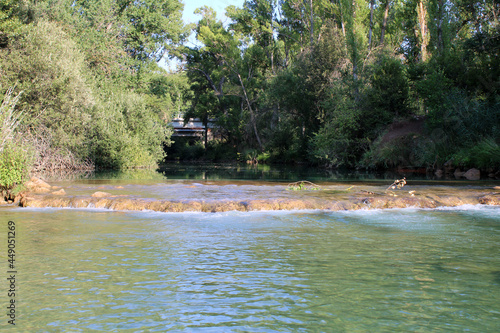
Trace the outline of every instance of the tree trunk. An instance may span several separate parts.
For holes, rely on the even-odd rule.
[[[313,4],[313,0],[310,0],[310,36],[310,42],[311,46],[313,44],[314,36],[314,21]]]
[[[357,80],[358,82],[358,63],[359,57],[357,48],[356,33],[355,25],[356,17],[356,0],[352,0],[351,6],[352,12],[352,16],[349,22],[349,37],[352,49],[352,55],[353,75],[354,87],[355,99],[358,100],[359,98],[359,90]]]
[[[204,120],[204,124],[205,130],[204,136],[205,150],[207,149],[208,141],[208,114],[205,114]]]
[[[373,22],[374,3],[374,0],[370,0],[370,15],[369,32],[369,49],[371,49],[372,42],[372,38]]]
[[[438,3],[439,8],[438,9],[438,24],[437,28],[438,46],[438,51],[439,55],[442,55],[444,51],[444,45],[442,27],[443,22],[444,2],[443,0],[439,0]]]
[[[255,115],[251,106],[251,104],[247,94],[246,89],[241,78],[241,76],[237,71],[236,74],[240,82],[244,95],[245,100],[250,113],[252,127],[261,151],[263,151],[263,146],[259,135],[257,129],[256,124],[256,120]]]
[[[203,75],[209,83],[219,101],[219,104],[224,115],[226,112],[222,103],[222,100],[224,96],[223,89],[223,85],[225,81],[225,77],[222,77],[219,83],[219,87],[218,89],[209,74],[199,68],[195,68],[191,70],[195,70],[203,74]]]
[[[355,22],[356,18],[356,0],[352,0],[352,18],[351,27],[352,33],[353,63],[353,77],[354,81],[357,81],[358,77],[358,69],[357,65],[358,59],[357,47],[356,36]]]
[[[385,31],[386,31],[388,16],[390,4],[390,0],[386,0],[384,12],[382,25],[381,30],[381,35],[380,44],[383,45],[384,43]]]
[[[428,59],[428,55],[427,48],[429,41],[429,34],[427,24],[427,9],[423,2],[425,0],[420,0],[417,6],[417,11],[419,27],[419,33],[420,37],[421,61],[424,62]]]
[[[346,36],[345,22],[344,17],[344,11],[342,7],[342,1],[339,1],[339,5],[340,17],[340,22],[343,35],[344,39]]]

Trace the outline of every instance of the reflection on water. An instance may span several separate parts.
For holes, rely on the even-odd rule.
[[[391,171],[379,172],[363,170],[336,170],[312,167],[307,165],[267,165],[263,164],[255,165],[228,163],[224,164],[202,163],[192,164],[171,162],[163,164],[157,169],[134,169],[117,171],[109,170],[104,170],[76,172],[65,172],[41,173],[36,175],[43,179],[50,181],[70,180],[75,181],[88,179],[93,180],[128,180],[132,181],[143,180],[204,180],[208,181],[231,180],[251,180],[291,182],[303,180],[318,182],[337,182],[341,181],[358,182],[381,182],[389,184],[396,179],[405,177],[414,182],[417,181],[421,184],[443,182],[454,184],[500,183],[499,179],[486,178],[481,181],[469,181],[462,178],[440,178],[431,173],[421,173],[421,170],[404,169],[399,171]]]
[[[351,170],[331,170],[323,168],[316,168],[305,165],[268,165],[228,164],[184,164],[169,163],[161,166],[158,171],[164,175],[167,179],[186,179],[209,180],[253,180],[276,181],[297,181],[306,179],[312,181],[335,181],[356,180],[395,179],[401,176],[391,172],[381,173]],[[425,179],[425,175],[415,175],[419,179]]]
[[[453,331],[496,332],[500,318],[500,208],[475,206],[464,209],[422,210],[411,209],[376,211],[334,212],[311,211],[300,212],[219,213],[215,214],[189,213],[174,214],[141,212],[137,213],[43,209],[2,209],[0,219],[17,221],[18,228],[19,272],[19,328],[26,332],[86,332],[93,331],[122,332],[164,331],[181,332],[415,332]]]

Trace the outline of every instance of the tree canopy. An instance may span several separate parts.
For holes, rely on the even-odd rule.
[[[0,85],[3,93],[13,86],[21,94],[16,107],[27,115],[19,129],[38,146],[47,145],[54,154],[71,155],[81,161],[90,161],[98,166],[120,168],[154,164],[164,157],[164,145],[169,143],[170,131],[167,125],[172,116],[198,117],[206,124],[214,120],[220,131],[219,141],[202,143],[206,159],[211,148],[225,152],[217,158],[237,159],[245,152],[273,162],[304,162],[336,167],[385,167],[404,165],[435,167],[453,160],[458,165],[471,165],[486,168],[499,166],[499,147],[500,8],[495,0],[246,0],[241,8],[226,7],[227,23],[219,20],[214,10],[207,6],[197,9],[200,20],[195,26],[182,23],[183,3],[179,0],[139,1],[117,0],[54,0],[32,1],[0,0]],[[391,125],[410,122],[424,123],[420,130],[388,142],[384,135]],[[176,56],[182,63],[182,68],[174,74],[158,66],[158,60]],[[197,43],[185,43],[192,32]]]
[[[195,95],[189,116],[215,117],[223,128],[226,142],[241,151],[250,147],[269,155],[273,161],[306,161],[335,166],[389,166],[399,164],[429,166],[455,159],[457,163],[493,166],[500,161],[491,156],[499,151],[498,98],[500,28],[498,21],[500,8],[495,1],[386,0],[280,0],[246,0],[242,8],[230,6],[225,10],[230,21],[227,25],[217,20],[213,9],[206,7],[197,10],[202,16],[195,30],[198,46],[185,49],[187,74]],[[411,146],[401,141],[394,143],[400,151],[390,149],[379,140],[391,123],[410,121],[424,118],[427,125],[425,133],[419,133]],[[488,142],[490,160],[479,161],[470,155],[472,147]],[[485,117],[483,122],[478,119],[479,114]]]

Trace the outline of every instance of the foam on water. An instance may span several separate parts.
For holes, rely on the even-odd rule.
[[[22,211],[39,212],[59,210],[94,211],[99,212],[128,212],[132,214],[138,214],[143,216],[182,215],[207,215],[220,217],[227,216],[245,216],[250,214],[254,216],[263,214],[268,215],[279,216],[291,214],[312,214],[321,213],[339,215],[373,217],[382,214],[392,214],[402,213],[409,214],[424,211],[445,211],[471,213],[480,212],[492,217],[500,217],[500,206],[476,205],[463,205],[450,207],[442,206],[434,208],[420,208],[416,207],[398,208],[374,209],[343,210],[333,211],[321,209],[264,210],[246,211],[244,212],[235,210],[222,212],[207,212],[195,211],[173,212],[161,212],[149,210],[136,211],[132,210],[117,210],[109,208],[97,208],[90,204],[87,208],[63,207],[22,207],[16,206],[2,207],[3,210],[14,211]]]

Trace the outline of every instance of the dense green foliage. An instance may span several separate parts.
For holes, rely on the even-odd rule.
[[[28,178],[31,167],[32,159],[32,154],[29,148],[25,146],[21,143],[17,134],[17,129],[23,115],[16,111],[15,108],[21,94],[13,97],[13,89],[9,89],[6,93],[3,101],[0,106],[0,193],[2,198],[12,199],[16,192],[21,188],[24,181]]]
[[[498,93],[500,73],[500,32],[498,3],[492,0],[477,1],[403,0],[386,1],[340,0],[301,1],[289,0],[246,0],[243,8],[227,7],[226,14],[231,20],[227,26],[218,21],[212,9],[204,6],[198,12],[202,17],[194,31],[200,45],[185,49],[187,74],[195,97],[188,116],[216,119],[223,130],[223,145],[237,148],[242,155],[251,147],[266,155],[269,161],[281,162],[306,161],[335,167],[344,166],[390,167],[400,165],[437,167],[452,159],[457,166],[499,167],[498,152],[500,141],[499,97]],[[408,133],[390,140],[382,139],[390,124],[407,121],[424,118],[425,126],[417,133]]]
[[[171,132],[167,125],[173,116],[198,117],[206,124],[214,120],[220,131],[218,139],[210,142],[207,137],[194,145],[180,140],[172,151],[172,157],[204,158],[212,160],[247,160],[253,162],[306,162],[335,167],[361,167],[424,166],[436,168],[451,160],[456,165],[498,169],[500,142],[500,100],[498,95],[500,72],[500,10],[496,0],[305,0],[246,0],[242,9],[231,5],[225,10],[230,22],[224,24],[210,7],[198,8],[200,20],[196,26],[185,26],[181,19],[183,4],[178,0],[135,1],[115,0],[54,0],[32,1],[0,0],[0,93],[14,86],[16,94],[23,90],[15,108],[25,114],[17,129],[17,144],[32,148],[35,170],[60,167],[73,168],[95,166],[105,168],[125,168],[154,165],[164,157],[164,146],[169,144]],[[392,125],[416,120],[425,124],[415,132],[389,136]],[[183,61],[183,70],[170,74],[156,63],[163,57],[177,57]],[[190,47],[183,45],[192,28],[198,43]]]
[[[16,105],[25,115],[17,131],[24,142],[35,149],[36,162],[34,168],[40,171],[62,167],[75,169],[94,165],[104,168],[152,167],[165,156],[163,148],[169,141],[168,122],[173,113],[177,113],[183,98],[178,95],[186,80],[168,73],[155,62],[168,52],[173,54],[188,32],[181,19],[182,4],[176,0],[130,2],[118,0],[77,1],[69,0],[49,0],[45,1],[3,1],[0,5],[1,16],[10,18],[1,25],[1,37],[8,41],[0,45],[0,87],[3,92],[14,85],[16,91],[24,91]]]
[[[24,182],[28,180],[32,161],[30,152],[23,149],[19,149],[19,147],[9,142],[3,148],[0,152],[0,193],[3,198],[13,199],[13,197],[19,189],[21,189]]]

